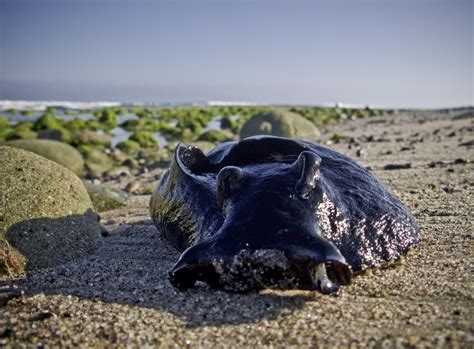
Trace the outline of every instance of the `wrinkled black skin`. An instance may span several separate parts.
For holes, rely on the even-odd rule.
[[[307,272],[319,263],[326,263],[330,279],[347,285],[353,273],[366,267],[397,259],[419,241],[419,233],[415,222],[407,208],[384,187],[373,175],[346,156],[309,142],[276,137],[256,136],[238,142],[227,142],[216,147],[206,155],[196,148],[178,145],[171,167],[163,176],[150,204],[152,218],[159,231],[180,251],[186,250],[169,275],[172,283],[181,288],[191,287],[196,280],[203,280],[216,287],[233,290],[233,286],[221,280],[212,261],[221,260],[225,272],[233,273],[230,283],[241,280],[239,289],[245,291],[266,287],[317,289]],[[289,261],[287,268],[263,268],[264,283],[254,281],[246,270],[240,280],[237,270],[225,269],[242,250],[253,251],[264,249],[282,251]],[[246,263],[246,269],[256,267],[251,258]],[[309,167],[311,158],[317,162]]]

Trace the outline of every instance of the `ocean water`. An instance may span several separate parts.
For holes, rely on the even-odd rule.
[[[34,121],[43,115],[44,110],[48,107],[53,107],[58,118],[66,120],[72,120],[78,117],[85,120],[90,120],[96,117],[92,114],[84,111],[110,107],[125,106],[137,106],[154,108],[158,108],[165,105],[155,104],[146,104],[140,103],[130,104],[126,104],[119,102],[109,102],[105,101],[99,102],[81,102],[59,101],[18,101],[0,100],[0,116],[6,117],[14,124],[24,121]],[[119,143],[128,139],[132,133],[121,127],[117,127],[112,130],[111,146],[114,148]],[[215,130],[220,130],[221,116],[215,116],[202,131]],[[136,119],[139,117],[131,112],[127,114],[117,116],[117,120],[119,125],[128,120]],[[159,131],[153,133],[161,147],[165,147],[169,142]],[[216,106],[220,106],[235,105],[230,102],[225,102],[211,101],[201,105]],[[21,112],[25,110],[34,111],[31,115],[22,115]],[[74,110],[78,112],[73,115],[68,115],[65,110]],[[10,109],[15,109],[18,113],[11,113],[6,111]],[[242,103],[239,105],[253,105],[248,103]],[[104,131],[97,131],[99,134]],[[170,106],[167,102],[165,106]]]

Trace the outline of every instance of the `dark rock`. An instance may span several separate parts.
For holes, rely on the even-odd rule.
[[[5,289],[0,289],[0,307],[5,305],[12,299],[16,298],[21,297],[22,293],[21,290],[14,288],[3,288]]]
[[[392,170],[407,169],[411,168],[411,163],[406,163],[402,164],[388,164],[383,167],[384,170]]]
[[[469,162],[466,159],[462,158],[458,158],[454,160],[454,164],[465,164]]]
[[[225,117],[222,117],[220,124],[221,129],[226,130],[232,130],[237,128],[239,123],[233,120],[228,116],[223,116]]]
[[[61,128],[59,129],[45,129],[38,132],[37,137],[39,139],[49,139],[57,141],[66,143],[70,143],[72,138],[71,134],[68,130]]]
[[[370,136],[366,136],[365,139],[366,142],[383,142],[387,140],[379,136],[375,135],[368,135]]]
[[[469,147],[474,146],[474,140],[468,140],[470,141],[463,142],[458,144],[458,146],[464,146]]]
[[[137,169],[139,166],[139,164],[137,160],[136,159],[128,158],[122,162],[122,165],[128,167],[132,169]]]
[[[14,336],[14,332],[12,328],[8,327],[6,327],[2,330],[0,330],[0,338],[12,338]]]
[[[45,310],[47,311],[41,311],[34,315],[29,318],[29,321],[33,322],[36,321],[43,321],[50,318],[54,317],[58,317],[57,316],[55,313]]]
[[[110,235],[109,231],[103,226],[101,224],[101,235],[102,237],[106,237]]]
[[[453,188],[448,186],[445,186],[441,189],[444,189],[442,190],[449,194],[451,194],[455,191],[454,190]]]
[[[446,164],[442,161],[433,161],[435,160],[431,161],[428,165],[429,169],[430,168],[440,167]]]
[[[366,150],[362,148],[358,148],[356,152],[356,156],[358,157],[365,158],[369,155],[368,154]]]

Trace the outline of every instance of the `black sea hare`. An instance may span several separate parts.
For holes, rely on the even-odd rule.
[[[239,292],[269,288],[284,288],[315,289],[327,293],[336,292],[340,286],[349,283],[353,272],[397,259],[419,241],[419,232],[409,210],[382,185],[373,175],[346,156],[309,142],[282,138],[257,136],[240,141],[221,144],[205,155],[199,149],[181,144],[177,146],[170,169],[165,173],[151,199],[150,208],[153,220],[160,232],[179,250],[185,250],[170,273],[170,281],[181,289],[192,287],[198,280],[226,290]]]

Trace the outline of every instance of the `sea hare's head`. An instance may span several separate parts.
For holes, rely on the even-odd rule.
[[[316,289],[326,293],[336,292],[340,285],[350,283],[352,271],[336,246],[320,234],[316,211],[323,195],[321,186],[319,169],[321,158],[313,152],[306,150],[297,155],[281,154],[270,154],[267,161],[255,163],[230,165],[219,169],[216,181],[216,201],[225,218],[220,230],[211,238],[188,248],[182,255],[170,274],[170,280],[176,286],[182,289],[192,287],[197,280],[206,282],[212,286],[231,291],[242,292],[267,288],[281,288]]]

